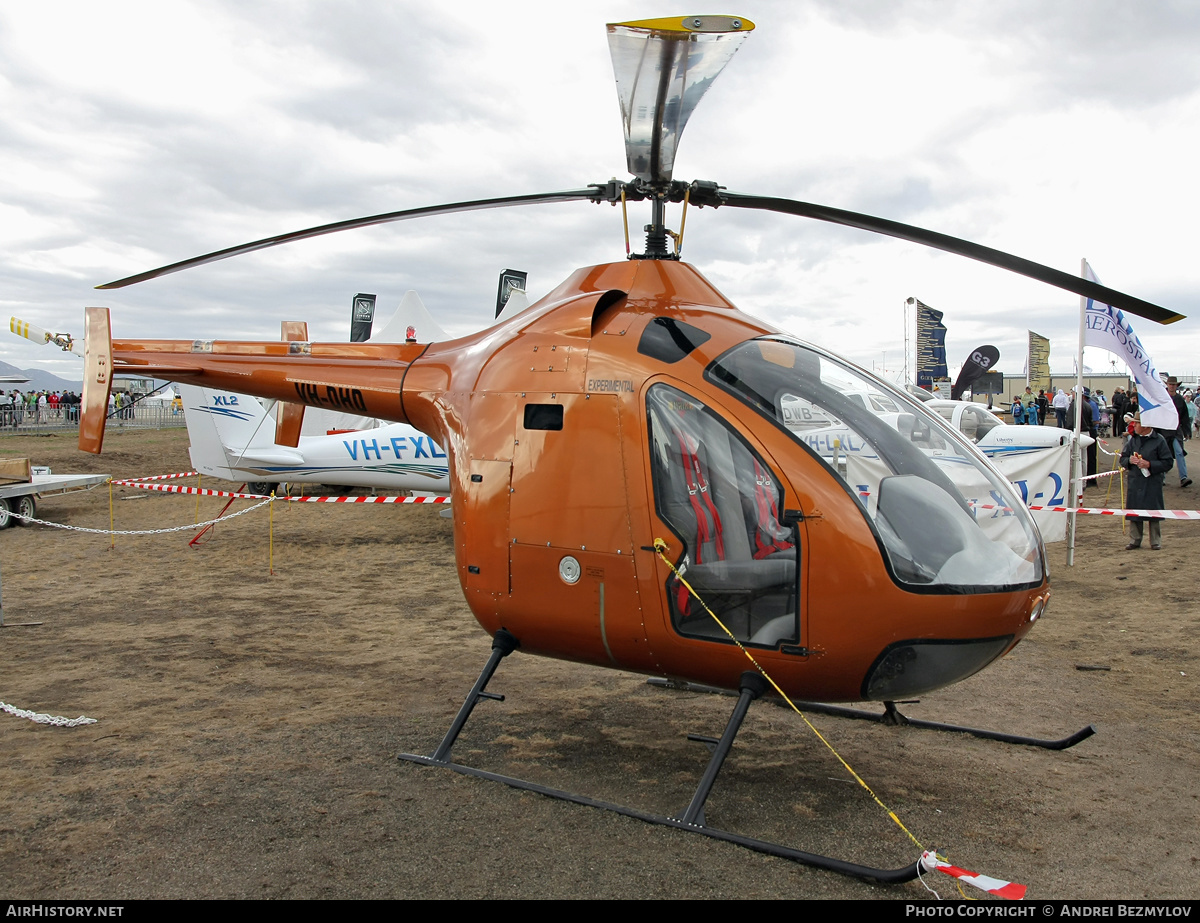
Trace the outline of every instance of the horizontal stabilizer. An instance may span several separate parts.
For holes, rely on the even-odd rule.
[[[247,464],[257,466],[287,466],[304,465],[305,457],[302,452],[294,450],[289,451],[286,447],[279,446],[253,447],[243,451],[225,444],[224,449],[230,460],[236,464]]]

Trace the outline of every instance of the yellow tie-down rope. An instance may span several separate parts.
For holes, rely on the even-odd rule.
[[[925,847],[908,829],[898,817],[876,794],[816,728],[766,671],[725,625],[681,574],[665,553],[669,548],[662,538],[655,538],[654,549],[679,581],[704,608],[722,630],[741,650],[757,670],[837,759],[849,773],[867,792],[918,848],[925,852]]]

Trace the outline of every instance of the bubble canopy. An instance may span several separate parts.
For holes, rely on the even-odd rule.
[[[1040,537],[1029,512],[1006,480],[967,439],[900,389],[813,346],[784,336],[750,340],[727,351],[710,365],[705,376],[780,427],[827,466],[853,496],[881,544],[893,578],[907,589],[940,593],[1001,591],[1040,585],[1046,573]]]

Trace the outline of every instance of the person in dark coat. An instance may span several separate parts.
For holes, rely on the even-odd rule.
[[[1112,422],[1112,431],[1114,435],[1124,432],[1123,423],[1125,414],[1128,410],[1129,399],[1123,388],[1117,387],[1111,399],[1111,404],[1113,409]]]
[[[1166,387],[1177,413],[1178,421],[1176,430],[1158,430],[1166,441],[1173,454],[1181,482],[1180,486],[1186,488],[1192,484],[1192,480],[1188,477],[1186,459],[1186,451],[1184,447],[1185,432],[1190,426],[1190,421],[1185,400],[1178,392],[1179,381],[1174,375],[1167,378]]]
[[[1078,405],[1082,414],[1080,432],[1092,437],[1092,443],[1086,448],[1086,458],[1085,475],[1092,475],[1096,474],[1097,460],[1097,445],[1098,431],[1090,397],[1090,388],[1083,388],[1084,399]],[[1073,428],[1077,403],[1072,396],[1067,415],[1068,420]],[[1084,489],[1099,485],[1090,480],[1084,483]]]
[[[1173,454],[1163,437],[1152,428],[1141,425],[1140,414],[1133,417],[1133,432],[1128,439],[1120,457],[1120,463],[1128,472],[1126,509],[1159,510],[1164,509],[1163,487],[1166,474],[1174,465]],[[1131,539],[1125,550],[1140,548],[1143,535],[1143,522],[1148,518],[1150,523],[1150,542],[1152,550],[1161,550],[1161,518],[1127,516]]]
[[[1086,459],[1087,475],[1093,475],[1097,473],[1097,448],[1099,436],[1099,413],[1098,406],[1088,387],[1083,387],[1084,400],[1081,404],[1083,415],[1081,426],[1081,432],[1085,432],[1092,437],[1092,443],[1086,448]],[[1086,486],[1100,487],[1095,480],[1086,482]]]

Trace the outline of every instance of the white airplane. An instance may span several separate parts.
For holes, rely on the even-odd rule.
[[[1068,505],[1067,488],[1072,432],[1051,427],[1009,425],[976,403],[933,399],[925,403],[963,434],[1011,480],[1028,506],[1051,507]],[[780,396],[785,425],[838,472],[869,510],[876,503],[879,483],[888,474],[867,440],[827,409],[792,395]],[[903,433],[913,444],[921,448],[958,488],[984,529],[1003,529],[1002,519],[1009,515],[989,484],[976,476],[974,467],[932,426],[913,432],[914,419],[881,390],[855,390],[843,386],[842,396],[857,409],[869,411],[882,423]],[[1066,518],[1056,512],[1033,511],[1045,542],[1064,541]],[[1093,441],[1085,433],[1080,439],[1084,447]]]
[[[274,443],[275,421],[257,399],[244,395],[178,384],[191,443],[190,452],[193,467],[202,474],[245,483],[256,493],[268,493],[280,483],[307,483],[413,491],[423,494],[444,494],[449,492],[447,453],[429,437],[405,424],[391,424],[324,435],[302,435],[296,449]]]
[[[1066,445],[1070,442],[1074,432],[1052,426],[1016,425],[1006,423],[999,417],[979,404],[970,402],[935,399],[925,402],[928,408],[934,410],[974,442],[992,459],[1034,452],[1042,449]],[[1084,448],[1095,441],[1085,433],[1081,435],[1081,444]]]
[[[275,443],[275,419],[256,398],[236,393],[176,384],[183,402],[193,467],[200,473],[233,481],[245,481],[254,492],[267,494],[280,483],[307,483],[413,491],[421,495],[449,493],[447,453],[430,438],[406,424],[385,424],[372,418],[312,408],[306,411],[298,445],[294,448]],[[407,292],[390,322],[371,338],[371,342],[398,343],[418,339],[427,343],[446,338],[414,291]]]

